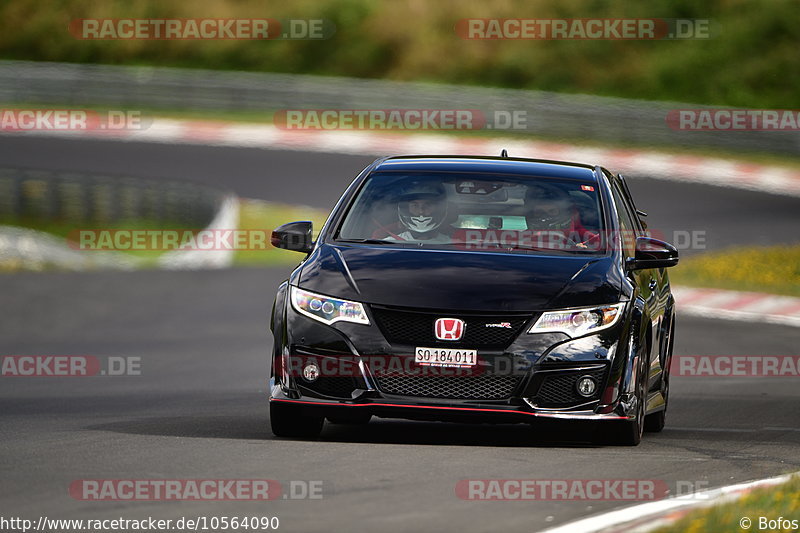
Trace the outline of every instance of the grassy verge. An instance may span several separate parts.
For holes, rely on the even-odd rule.
[[[326,211],[308,207],[245,199],[241,200],[240,211],[239,229],[256,229],[270,231],[284,223],[300,220],[312,220],[316,232],[320,229],[328,214]],[[303,254],[270,247],[266,250],[238,250],[234,252],[234,266],[289,266],[298,263]],[[27,218],[26,219],[0,220],[0,225],[14,226],[39,231],[63,240],[65,246],[69,244],[68,239],[75,236],[71,232],[81,229],[92,229],[99,225],[43,221]],[[102,224],[103,230],[184,230],[199,231],[203,228],[188,228],[182,224],[163,222],[136,220],[128,220]],[[121,257],[128,256],[140,261],[139,268],[152,268],[158,266],[158,259],[169,250],[125,250],[113,252]],[[7,273],[28,270],[42,270],[40,266],[27,266],[18,260],[0,260],[0,272]],[[86,250],[86,254],[105,252]]]
[[[253,200],[241,200],[239,229],[258,229],[270,231],[283,224],[289,222],[304,220],[313,221],[315,233],[320,230],[328,214],[326,211],[309,207]],[[256,265],[265,266],[297,264],[303,257],[301,253],[269,247],[271,248],[267,250],[237,250],[234,255],[234,264],[239,266],[248,265],[252,266]]]
[[[776,520],[780,517],[790,520],[800,521],[800,476],[793,476],[791,480],[782,485],[754,490],[738,500],[733,502],[695,511],[669,526],[658,529],[655,533],[724,533],[749,530],[754,531],[792,531],[798,528],[784,525],[780,527],[760,527],[759,519],[763,517],[768,520]],[[751,526],[743,530],[740,521],[745,517],[749,518]]]
[[[670,279],[674,284],[679,285],[772,293],[781,295],[800,296],[800,244],[768,247],[748,247],[713,253],[682,259],[678,266],[670,270]]]
[[[80,230],[99,230],[111,232],[118,230],[187,230],[195,233],[203,229],[189,227],[185,224],[171,221],[158,221],[139,219],[125,219],[100,223],[82,222],[71,222],[55,220],[42,220],[31,217],[22,218],[0,218],[0,225],[13,226],[45,233],[63,241],[64,245],[79,251]],[[157,265],[157,261],[166,251],[160,250],[132,249],[121,251],[113,251],[124,256],[130,256],[141,262],[141,267],[152,267]],[[111,245],[104,246],[100,245],[94,250],[91,244],[84,250],[86,254],[97,253],[104,254],[103,250],[108,250]],[[5,264],[3,271],[26,270],[24,265],[15,263],[15,265]],[[99,234],[93,234],[93,240],[99,239]]]

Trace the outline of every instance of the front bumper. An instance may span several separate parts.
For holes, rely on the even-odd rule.
[[[358,410],[378,417],[426,420],[493,422],[504,423],[529,422],[534,418],[573,420],[629,420],[634,417],[635,411],[624,395],[612,404],[604,404],[598,399],[580,402],[564,407],[543,407],[537,402],[538,396],[530,391],[541,390],[541,386],[550,376],[562,381],[565,376],[581,376],[598,371],[606,375],[606,368],[601,365],[551,369],[531,373],[527,377],[518,379],[514,394],[507,398],[490,399],[458,398],[446,397],[438,398],[387,393],[378,385],[379,381],[370,374],[365,364],[356,367],[365,374],[361,377],[321,377],[309,384],[301,377],[294,378],[286,376],[280,383],[273,378],[270,382],[270,401],[296,404],[323,416],[332,416],[347,410]],[[340,380],[339,384],[314,385],[327,380]],[[430,380],[441,380],[449,378],[431,377]],[[342,381],[351,384],[343,386]]]
[[[418,420],[431,420],[465,422],[528,423],[537,418],[571,420],[590,420],[594,421],[617,420],[630,420],[633,416],[621,415],[614,410],[608,413],[599,413],[594,410],[574,410],[570,411],[556,410],[540,410],[524,405],[495,405],[491,406],[467,405],[451,405],[405,400],[363,399],[356,401],[338,401],[313,398],[289,398],[279,387],[275,387],[270,398],[270,402],[288,403],[306,407],[309,413],[324,416],[334,416],[344,411],[356,410],[379,417]]]
[[[416,370],[413,363],[414,345],[402,343],[389,344],[378,327],[343,323],[327,326],[298,315],[289,308],[284,336],[276,335],[280,348],[273,362],[273,373],[269,384],[270,401],[292,403],[325,415],[356,409],[379,417],[442,420],[474,419],[485,422],[529,422],[535,418],[574,420],[630,420],[635,418],[635,404],[623,383],[626,366],[624,347],[619,345],[622,324],[595,335],[574,339],[562,334],[526,334],[527,327],[503,349],[479,349],[479,376],[462,384],[458,378],[424,377],[415,382],[401,371],[391,376],[380,373],[387,368],[386,360],[399,363],[402,368]],[[597,392],[587,399],[575,393],[576,379],[587,375],[597,379]],[[312,380],[304,376],[304,368],[312,361],[322,370]]]

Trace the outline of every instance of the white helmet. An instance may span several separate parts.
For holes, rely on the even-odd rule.
[[[401,191],[398,204],[398,214],[400,222],[409,230],[414,233],[423,234],[436,230],[443,222],[447,213],[446,191],[440,183],[415,183],[406,187]],[[428,200],[431,204],[429,210],[423,213],[411,213],[410,204],[417,200]]]

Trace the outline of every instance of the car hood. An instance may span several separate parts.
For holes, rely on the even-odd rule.
[[[364,246],[337,246],[322,244],[310,256],[294,279],[301,288],[331,296],[374,304],[443,310],[506,311],[518,312],[609,303],[618,300],[620,293],[620,282],[617,269],[611,268],[611,257],[569,256],[539,256],[535,255],[383,248]]]

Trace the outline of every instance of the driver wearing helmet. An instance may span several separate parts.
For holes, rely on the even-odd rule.
[[[586,248],[599,242],[599,235],[586,229],[581,223],[579,214],[568,194],[561,188],[551,184],[539,183],[528,187],[525,198],[527,229],[536,232],[547,232],[560,234],[570,243],[580,248]]]
[[[386,240],[401,241],[424,242],[432,244],[442,244],[451,242],[450,237],[439,230],[447,215],[446,191],[440,183],[415,183],[405,187],[401,192],[397,206],[401,232],[395,235],[391,234]]]

